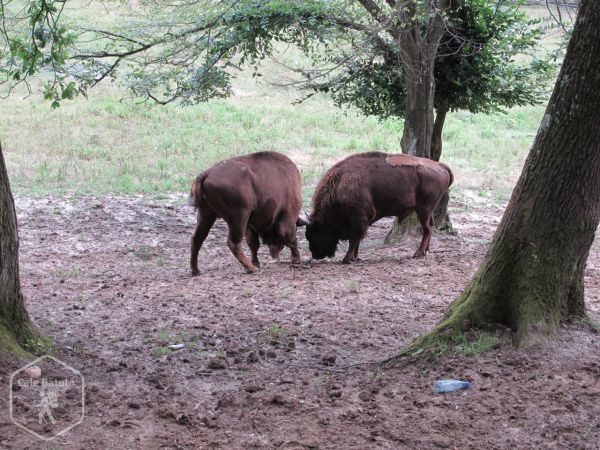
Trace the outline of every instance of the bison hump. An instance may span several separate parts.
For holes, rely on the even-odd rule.
[[[440,174],[445,174],[448,172],[438,163],[429,159],[408,155],[401,154],[399,155],[388,155],[386,158],[386,163],[392,167],[410,167],[414,168],[418,171],[429,169]]]

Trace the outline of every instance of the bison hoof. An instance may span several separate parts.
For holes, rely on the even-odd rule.
[[[413,258],[422,258],[426,256],[426,253],[424,251],[418,250],[414,253]]]
[[[199,269],[192,269],[191,272],[191,276],[194,277],[199,276],[200,274],[200,273]]]
[[[250,274],[252,273],[256,273],[258,270],[258,268],[254,266],[251,266],[246,268],[246,272]]]
[[[299,256],[298,258],[292,258],[291,260],[292,264],[302,264],[302,260]]]
[[[348,264],[350,264],[352,260],[350,258],[346,258],[346,257],[342,260],[342,264],[350,265]]]

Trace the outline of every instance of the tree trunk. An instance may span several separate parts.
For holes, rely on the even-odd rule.
[[[431,152],[431,158],[435,161],[439,161],[442,153],[442,133],[447,113],[447,109],[441,108],[436,109],[436,115],[432,133]],[[440,201],[434,212],[434,220],[436,229],[450,233],[454,232],[448,212],[449,192],[447,191]]]
[[[583,0],[563,65],[533,146],[526,161],[523,171],[482,265],[464,292],[448,309],[444,318],[431,333],[418,339],[412,346],[422,347],[439,337],[443,330],[500,323],[517,331],[518,341],[522,344],[536,342],[536,337],[554,331],[564,320],[585,315],[584,294],[584,272],[588,256],[600,219],[600,83],[600,3],[594,0]]]
[[[440,161],[441,156],[442,152],[442,133],[448,111],[444,108],[436,108],[436,114],[432,132],[431,146],[430,155],[430,159],[436,161]]]
[[[405,69],[406,89],[406,104],[403,134],[401,141],[401,147],[403,153],[431,159],[431,144],[433,129],[433,106],[435,83],[433,75],[433,63],[420,56],[411,63],[412,67]]]
[[[432,159],[432,139],[434,131],[434,107],[435,85],[434,71],[436,55],[440,40],[445,30],[445,24],[442,14],[450,5],[450,1],[441,1],[438,6],[438,10],[432,14],[427,25],[427,32],[425,36],[421,36],[421,32],[414,16],[404,19],[404,23],[414,23],[413,27],[403,27],[399,35],[399,44],[403,67],[406,90],[404,127],[401,142],[402,153]],[[418,221],[414,213],[400,222],[396,219],[384,241],[388,244],[396,242],[410,230],[415,230],[418,226]],[[446,221],[447,197],[444,202],[446,206],[439,215],[442,224]],[[442,128],[445,113],[440,118]],[[416,15],[416,10],[412,10],[412,14]]]
[[[19,344],[37,335],[31,323],[24,305],[24,301],[21,291],[19,277],[18,250],[18,233],[14,202],[10,188],[7,171],[0,145],[0,353],[12,353],[23,354]]]

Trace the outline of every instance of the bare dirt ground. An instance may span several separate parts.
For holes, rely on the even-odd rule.
[[[361,261],[349,267],[341,265],[342,250],[334,260],[298,267],[290,266],[286,249],[281,262],[270,262],[266,248],[261,247],[261,273],[248,276],[226,248],[224,223],[216,223],[200,254],[201,277],[188,277],[189,242],[196,219],[182,198],[153,199],[141,197],[17,199],[20,226],[22,278],[29,310],[36,324],[54,343],[53,354],[81,371],[86,379],[86,416],[82,424],[47,444],[13,426],[4,407],[0,410],[0,448],[146,449],[243,448],[327,449],[416,448],[600,448],[600,336],[580,324],[563,330],[552,342],[524,351],[504,346],[484,354],[443,356],[435,361],[408,361],[395,367],[363,365],[389,357],[439,320],[445,307],[461,292],[479,265],[503,211],[494,206],[454,203],[452,213],[458,236],[434,236],[431,253],[423,260],[410,259],[417,245],[416,239],[385,247],[381,241],[391,222],[376,223],[360,250]],[[600,318],[600,249],[597,242],[592,249],[586,280],[587,305],[593,317]],[[432,392],[435,379],[460,378],[473,381],[470,390],[445,395]],[[0,365],[1,390],[8,396],[8,375],[22,363]],[[169,351],[169,344],[186,344],[185,349]],[[303,257],[309,254],[302,236]]]

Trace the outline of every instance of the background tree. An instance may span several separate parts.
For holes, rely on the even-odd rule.
[[[10,189],[9,181],[1,146],[0,144],[0,355],[6,352],[19,353],[20,349],[19,343],[23,343],[34,336],[36,332],[31,323],[24,305],[24,301],[20,286],[18,256],[18,239],[17,224],[13,198]]]
[[[519,10],[519,2],[500,2],[485,0],[469,0],[458,3],[448,11],[446,30],[441,40],[435,64],[435,91],[434,104],[436,112],[431,141],[431,149],[424,156],[438,161],[442,153],[442,131],[448,111],[466,110],[475,113],[503,112],[512,107],[538,104],[545,99],[549,89],[548,82],[555,75],[554,53],[542,54],[539,58],[535,55],[542,53],[539,46],[543,33],[539,20],[530,19],[525,12]],[[398,49],[391,45],[385,47],[380,42],[351,41],[348,50],[337,51],[334,47],[328,52],[323,69],[299,70],[310,88],[316,91],[327,92],[338,106],[356,106],[366,114],[384,118],[390,117],[403,118],[405,111],[406,89],[401,58],[397,55]],[[448,194],[436,209],[436,226],[440,229],[452,229],[447,213]],[[388,241],[394,241],[403,230],[396,224],[387,237]],[[338,66],[338,70],[332,73],[330,67]]]
[[[517,185],[480,269],[464,292],[447,310],[444,318],[431,333],[416,341],[412,348],[426,346],[446,330],[500,323],[516,331],[521,344],[535,341],[536,336],[554,331],[564,321],[585,315],[584,292],[584,275],[587,258],[600,220],[600,126],[600,74],[597,69],[600,64],[600,3],[593,0],[583,0],[562,67],[537,135]]]
[[[0,16],[3,20],[0,29],[0,75],[4,79],[0,82],[8,87],[7,96],[14,86],[23,83],[28,86],[28,79],[41,68],[59,67],[65,60],[65,47],[71,41],[65,29],[56,25],[60,10],[45,1],[23,2],[12,4],[3,0],[0,4]],[[19,271],[19,246],[17,222],[13,198],[3,154],[0,145],[0,353],[23,354],[22,344],[30,344],[40,336],[32,324],[26,310],[20,284]],[[49,97],[72,98],[75,93],[75,83],[65,81],[65,76],[53,70],[54,78],[46,84],[46,92]],[[9,13],[6,9],[11,6],[15,9]]]
[[[48,48],[59,55],[48,68],[54,73],[54,80],[46,85],[45,93],[56,106],[61,99],[73,97],[78,88],[82,92],[109,77],[118,77],[129,87],[134,96],[163,104],[177,101],[187,104],[230,95],[231,67],[246,63],[258,66],[260,60],[277,52],[273,44],[277,41],[296,45],[310,57],[313,68],[297,68],[305,88],[328,92],[337,105],[354,105],[366,113],[381,117],[404,117],[402,151],[439,160],[442,148],[441,132],[447,112],[459,109],[484,112],[540,101],[544,83],[551,72],[552,64],[534,58],[525,63],[515,62],[516,55],[534,52],[542,31],[518,9],[521,3],[507,0],[455,0],[450,8],[450,1],[342,0],[327,1],[231,0],[223,2],[146,2],[137,19],[123,29],[99,30],[72,23],[75,35],[58,23],[61,12],[33,27],[33,44],[27,53],[23,42],[12,55],[25,60],[33,52],[41,62]],[[447,213],[447,195],[436,210],[437,228],[452,228]],[[8,68],[9,79],[22,81],[28,73],[17,63]],[[387,238],[391,240],[401,232],[396,225]],[[35,15],[39,6],[30,11]],[[434,121],[434,106],[438,113]]]

